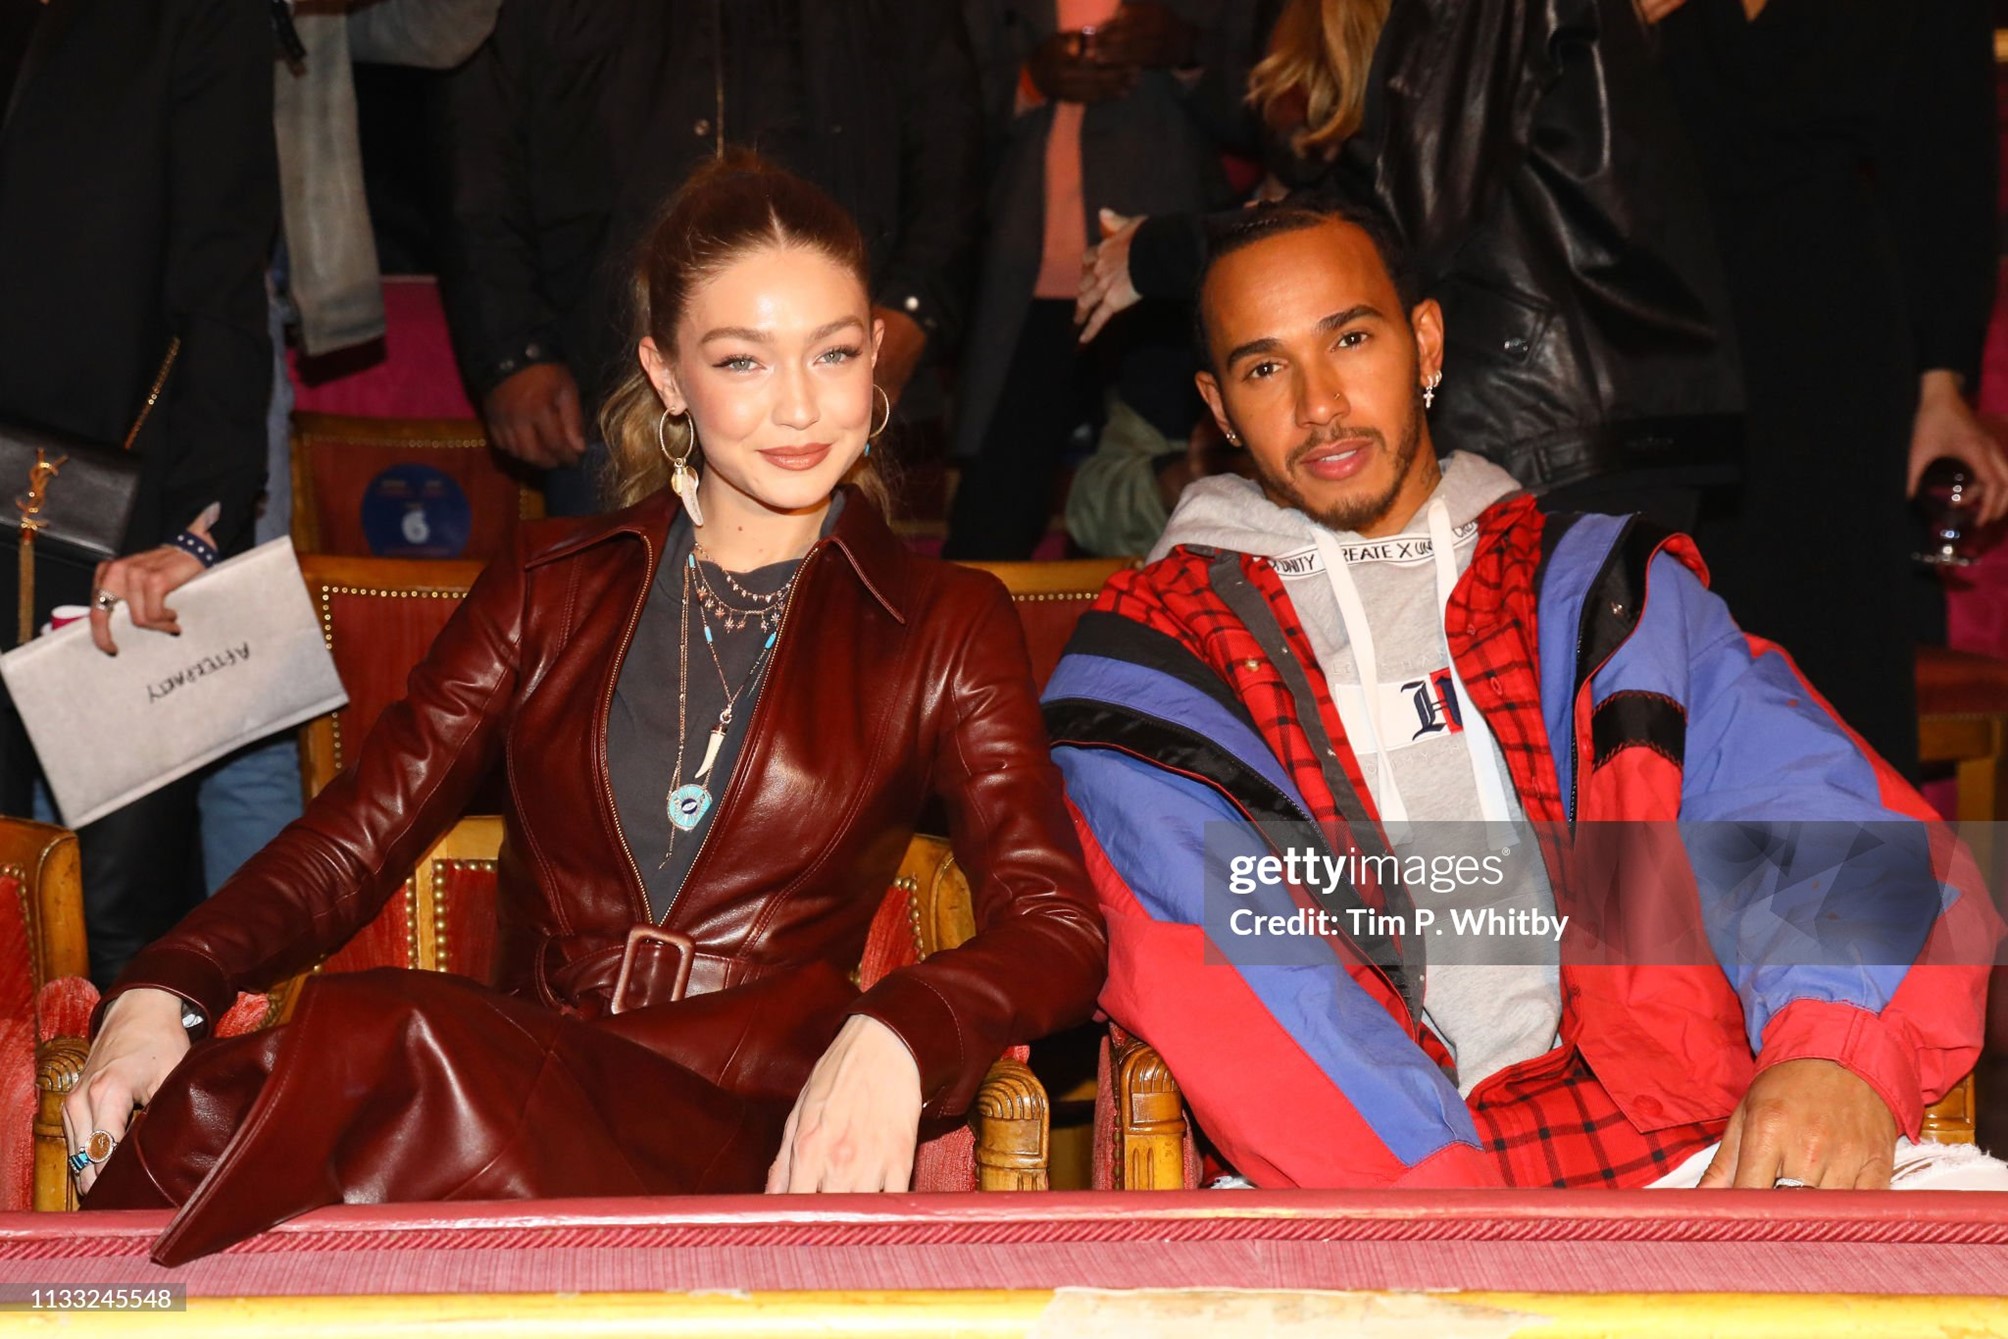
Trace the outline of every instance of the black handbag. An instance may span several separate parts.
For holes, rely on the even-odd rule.
[[[139,488],[140,460],[130,449],[159,398],[179,352],[179,338],[173,339],[146,399],[121,445],[110,446],[23,424],[0,420],[0,482],[18,491],[12,508],[0,507],[5,522],[16,527],[18,644],[32,639],[38,614],[57,601],[49,593],[56,586],[75,591],[79,571],[86,587],[98,564],[120,554]]]

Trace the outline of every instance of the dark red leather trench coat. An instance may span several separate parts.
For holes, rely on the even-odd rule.
[[[162,1264],[188,1260],[324,1203],[758,1190],[797,1092],[847,1014],[866,1013],[895,1030],[916,1057],[928,1117],[959,1114],[1001,1050],[1086,1018],[1105,972],[1105,939],[1047,748],[1018,620],[995,578],[910,554],[857,495],[805,559],[738,764],[660,939],[629,934],[650,921],[643,889],[616,819],[603,741],[615,680],[661,556],[675,505],[665,491],[612,516],[526,525],[513,552],[490,565],[347,771],[223,889],[135,959],[112,993],[142,985],[169,989],[217,1019],[235,998],[308,967],[372,918],[422,852],[499,763],[514,803],[500,865],[499,991],[440,974],[386,970],[314,979],[289,1025],[263,1034],[198,1043],[150,1103],[88,1197],[88,1207],[182,1206],[154,1253]],[[979,932],[969,943],[893,973],[862,996],[850,983],[871,921],[927,800],[938,797],[975,898]]]

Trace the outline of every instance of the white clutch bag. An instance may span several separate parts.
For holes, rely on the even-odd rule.
[[[125,603],[112,613],[112,634],[120,654],[106,657],[91,641],[88,622],[77,622],[36,638],[0,658],[0,669],[66,825],[78,828],[246,744],[341,706],[348,700],[325,643],[290,540],[282,537],[219,564],[176,590],[168,599],[183,632],[178,636],[135,628]]]

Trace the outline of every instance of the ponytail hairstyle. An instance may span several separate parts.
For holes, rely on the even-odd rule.
[[[631,278],[632,349],[647,335],[668,355],[675,347],[675,329],[696,289],[748,255],[765,248],[797,248],[817,252],[852,273],[869,293],[868,255],[861,233],[847,212],[821,189],[745,150],[732,150],[696,169],[662,209],[637,253]],[[618,506],[627,506],[668,485],[670,470],[664,451],[681,457],[693,435],[688,415],[664,417],[658,392],[637,361],[602,407],[598,422],[611,454],[610,489]],[[876,461],[865,455],[845,477],[884,513],[890,513],[890,488]],[[701,441],[690,463],[702,463]]]
[[[1361,124],[1368,78],[1378,40],[1388,15],[1391,0],[1288,0],[1271,36],[1267,55],[1250,71],[1248,100],[1275,131],[1288,132],[1290,147],[1299,157],[1330,159]]]

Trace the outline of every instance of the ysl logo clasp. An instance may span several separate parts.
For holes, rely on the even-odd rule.
[[[31,467],[28,492],[15,498],[15,505],[22,515],[22,530],[31,531],[40,527],[39,514],[46,504],[48,483],[59,473],[61,466],[67,462],[67,456],[60,455],[51,461],[45,448],[37,448],[35,464]]]

